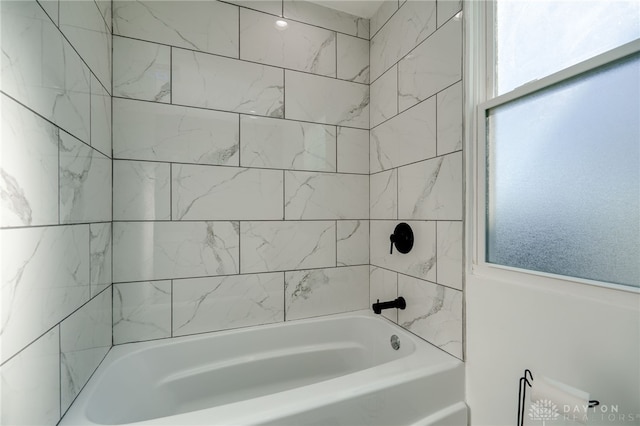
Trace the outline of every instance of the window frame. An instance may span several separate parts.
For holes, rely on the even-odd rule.
[[[467,207],[466,218],[467,222],[465,243],[467,248],[466,265],[467,273],[507,281],[518,281],[533,285],[543,282],[547,285],[554,286],[561,284],[596,286],[640,294],[640,288],[631,286],[543,272],[490,263],[486,261],[487,161],[487,112],[491,109],[540,91],[576,77],[603,66],[640,52],[640,38],[542,78],[532,81],[503,94],[495,96],[495,45],[494,38],[495,1],[478,2],[472,1],[465,2],[465,86],[465,139],[467,151]]]

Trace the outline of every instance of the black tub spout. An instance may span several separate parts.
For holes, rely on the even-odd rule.
[[[406,308],[406,302],[403,297],[399,297],[392,301],[384,302],[380,302],[379,299],[371,306],[375,314],[381,314],[382,310],[387,309],[395,308],[403,310]]]

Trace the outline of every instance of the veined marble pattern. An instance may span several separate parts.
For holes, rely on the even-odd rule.
[[[367,40],[342,34],[338,34],[337,41],[337,77],[340,79],[369,84],[369,42]]]
[[[369,263],[369,220],[341,220],[336,222],[337,226],[337,244],[336,248],[337,252],[337,266],[361,265]]]
[[[91,79],[91,115],[90,119],[91,125],[91,146],[110,158],[112,153],[112,99],[108,92],[102,86],[92,74]]]
[[[446,21],[452,17],[457,13],[462,10],[462,0],[448,0],[446,1],[439,1],[438,4],[437,17],[438,27],[442,26]]]
[[[113,289],[114,294],[113,301],[113,343],[117,344],[171,337],[171,313],[172,281],[141,282],[118,284],[114,284]]]
[[[298,0],[284,0],[283,7],[284,17],[307,23],[365,39],[369,39],[369,20],[343,12],[327,8],[310,2]]]
[[[59,0],[37,0],[38,2],[49,16],[56,26],[59,24],[59,8],[58,4]]]
[[[338,127],[337,136],[337,172],[350,173],[369,174],[369,131],[367,130],[342,127]]]
[[[285,171],[285,202],[284,206],[286,219],[367,219],[369,215],[367,199],[369,177],[364,175]]]
[[[397,66],[394,65],[379,78],[371,84],[370,88],[371,96],[371,126],[374,127],[388,119],[398,114],[397,79]]]
[[[462,149],[463,109],[463,104],[462,81],[442,91],[437,94],[437,154],[441,155],[460,150]]]
[[[113,1],[113,35],[120,35],[206,52],[238,58],[238,19],[239,14],[238,7],[219,2],[199,1],[126,1]]]
[[[3,2],[1,11],[2,43],[2,90],[36,112],[82,140],[89,142],[90,117],[89,119],[90,94],[89,71],[80,58],[36,2],[32,1],[16,1],[14,2]]]
[[[336,230],[334,221],[285,221],[280,222],[240,222],[241,273],[277,271],[311,268],[332,267],[336,266]]]
[[[283,173],[278,170],[273,170],[172,164],[172,219],[177,220],[279,220],[283,219]]]
[[[285,70],[286,86],[285,98],[286,106],[286,118],[367,129],[369,128],[369,86],[361,84]]]
[[[60,222],[65,223],[100,221],[111,221],[112,193],[112,169],[111,160],[100,153],[64,132],[60,131],[60,138]]]
[[[95,296],[112,283],[112,223],[90,223],[90,281],[91,297]]]
[[[282,16],[282,0],[225,0],[229,3],[231,3],[248,8],[272,14],[273,15]]]
[[[397,0],[384,0],[374,15],[370,19],[370,33],[372,39],[376,34],[398,9],[399,5]]]
[[[242,116],[240,118],[240,126],[242,138],[241,145],[241,166],[262,167],[297,170],[336,171],[336,128],[332,126],[310,123],[253,116]]]
[[[287,272],[285,274],[285,299],[286,319],[291,320],[363,309],[367,308],[367,295],[369,291],[369,265]]]
[[[99,10],[110,31],[111,31],[112,27],[112,4],[111,0],[95,0]]]
[[[398,291],[398,273],[374,266],[370,266],[370,294],[369,299],[370,305],[379,301],[387,301],[394,300],[399,296]],[[387,310],[383,310],[381,314],[392,321],[397,322],[398,320],[398,309],[389,309]]]
[[[398,214],[397,205],[397,199],[398,195],[397,186],[397,169],[387,171],[374,174],[370,176],[370,213],[371,219],[396,219]]]
[[[398,79],[399,107],[402,111],[419,102],[428,98],[462,78],[462,22],[458,19],[452,19],[432,36],[418,47],[410,54],[398,63]]]
[[[157,161],[167,161],[219,165],[239,165],[239,118],[237,114],[145,102],[120,99],[114,99],[113,106],[114,136],[113,134],[114,157],[118,158]]]
[[[372,173],[434,157],[436,153],[436,101],[434,97],[387,121],[371,130],[370,169]]]
[[[437,226],[437,283],[461,290],[463,281],[462,275],[464,266],[463,263],[463,222],[456,222],[438,221]]]
[[[407,309],[398,311],[398,324],[462,360],[462,292],[424,281],[402,275],[398,275],[398,293],[404,296],[407,302]]]
[[[113,75],[113,90],[114,96],[158,102],[170,103],[171,97],[171,58],[170,47],[143,41],[114,36]]]
[[[370,248],[372,265],[382,267],[408,275],[435,282],[436,278],[436,222],[418,221],[406,221],[412,228],[415,237],[413,249],[408,254],[403,254],[394,249],[391,255],[389,237],[393,232],[400,220],[370,220],[371,233]]]
[[[60,321],[88,300],[90,295],[90,282],[89,225],[7,229],[0,231],[1,253],[0,262],[2,278],[2,321],[0,331],[2,338],[1,362],[3,362]]]
[[[0,378],[2,385],[0,389],[0,396],[2,403],[2,411],[0,411],[0,422],[4,425],[56,425],[60,418],[60,367],[59,328],[55,327],[49,331],[0,368]]]
[[[284,321],[284,272],[242,275],[175,280],[173,291],[173,335],[176,336],[279,322]]]
[[[113,164],[114,175],[113,206],[114,220],[166,220],[171,219],[171,189],[170,185],[171,165],[167,163],[163,163],[115,160]]]
[[[421,0],[419,1],[410,1],[403,5],[371,40],[370,47],[370,55],[373,59],[371,63],[371,78],[375,80],[394,64],[418,45],[436,30],[436,0]]]
[[[245,60],[322,75],[336,77],[336,33],[320,28],[288,20],[286,28],[280,28],[275,23],[282,18],[242,8],[240,12],[240,58]]]
[[[58,224],[58,129],[6,96],[2,93],[2,116],[2,129],[0,165],[0,183],[1,205],[0,227]]]
[[[238,222],[203,222],[114,222],[113,259],[114,282],[143,281],[158,279],[181,278],[197,276],[229,275],[238,273],[238,253],[239,249]]]
[[[104,19],[96,3],[92,1],[59,0],[59,28],[104,86],[110,89],[111,85],[112,55],[112,39],[111,32]]]
[[[463,196],[462,185],[462,152],[458,152],[448,155],[406,166],[399,169],[399,191],[398,195],[399,211],[399,217],[409,219],[429,219],[462,220],[462,202]]]
[[[174,48],[172,52],[172,101],[176,104],[275,117],[282,117],[284,106],[283,102],[284,82],[283,70],[278,68],[211,55]]]
[[[103,292],[63,321],[60,325],[60,358],[61,380],[61,406],[62,412],[66,411],[110,349],[112,341],[112,328],[111,324],[112,306],[112,299],[111,290]]]

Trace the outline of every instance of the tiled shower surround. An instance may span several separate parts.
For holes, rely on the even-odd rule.
[[[460,1],[387,1],[370,21],[299,0],[232,1],[2,1],[2,230],[2,424],[56,424],[112,345],[291,320],[367,308],[372,301],[406,297],[407,310],[384,315],[457,357],[462,357],[462,54]],[[410,254],[389,254],[389,236],[399,221],[411,223],[417,239]],[[284,18],[288,25],[284,29],[275,22]]]

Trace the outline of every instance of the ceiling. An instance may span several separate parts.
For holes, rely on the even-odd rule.
[[[384,1],[398,1],[396,0],[311,0],[311,2],[333,9],[349,13],[364,18],[371,18],[375,13]]]

